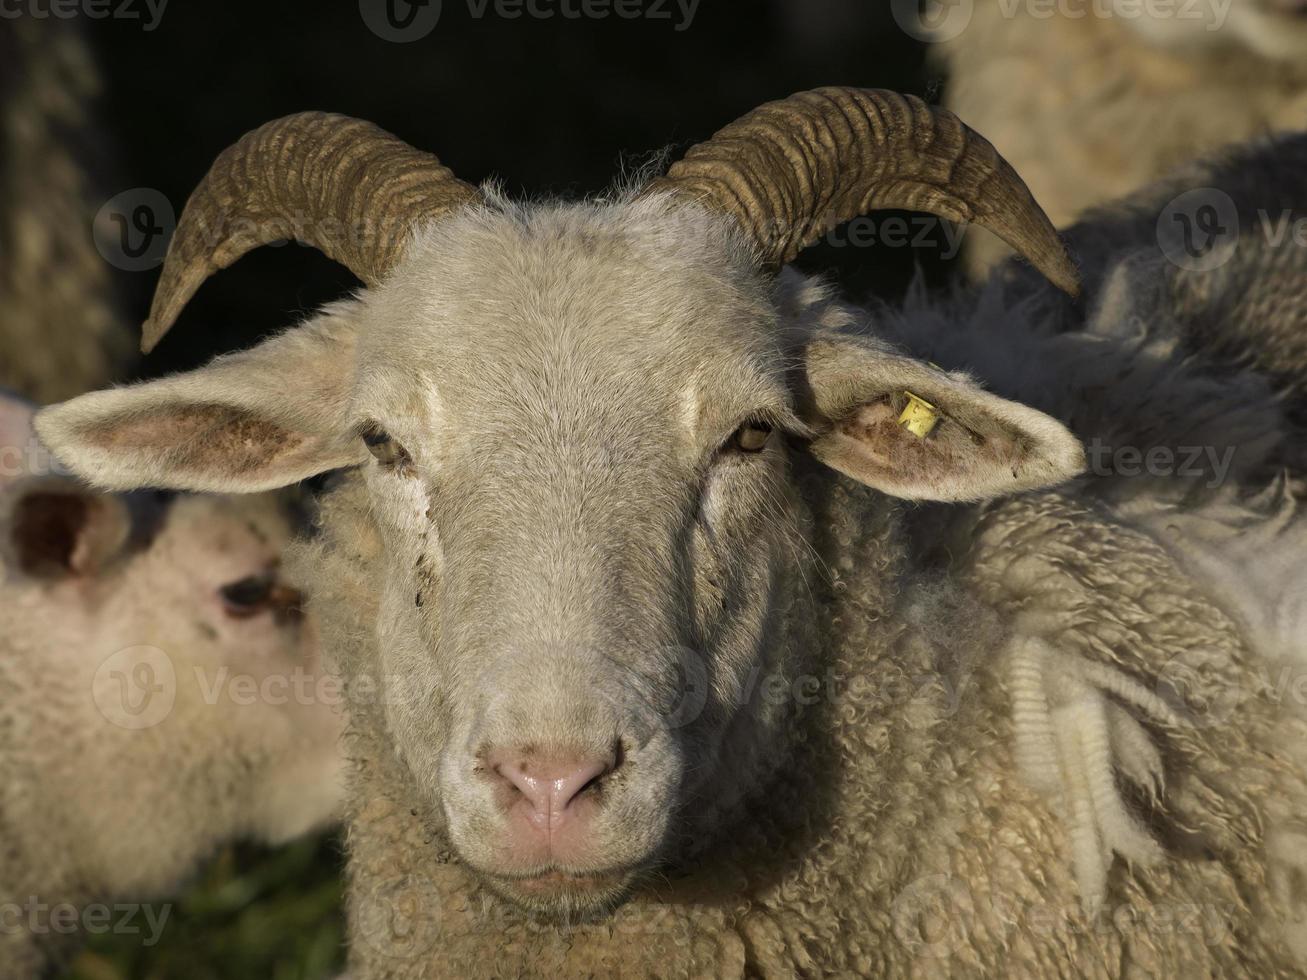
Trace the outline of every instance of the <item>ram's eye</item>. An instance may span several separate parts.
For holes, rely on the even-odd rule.
[[[761,420],[754,420],[744,424],[737,429],[732,439],[733,447],[743,452],[750,453],[756,453],[764,449],[773,430],[771,425]]]
[[[270,572],[248,576],[223,586],[219,590],[226,611],[235,618],[243,618],[254,615],[271,605],[275,583],[275,576]]]
[[[373,425],[362,432],[362,438],[372,455],[384,466],[393,466],[406,462],[408,458],[408,454],[399,443],[392,438],[385,430],[378,426]]]

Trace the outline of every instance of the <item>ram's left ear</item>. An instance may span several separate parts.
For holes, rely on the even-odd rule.
[[[973,501],[1054,485],[1074,477],[1085,468],[1082,443],[1055,419],[1026,406],[989,394],[964,375],[949,373],[900,354],[868,338],[839,334],[818,335],[807,346],[803,361],[801,412],[816,432],[809,449],[821,461],[852,478],[894,496],[912,500]]]
[[[283,487],[333,469],[363,462],[367,451],[347,422],[356,341],[355,304],[337,304],[310,321],[243,351],[221,357],[202,368],[154,381],[89,393],[38,412],[34,424],[41,439],[74,474],[103,489],[128,490],[146,487],[244,494]]]

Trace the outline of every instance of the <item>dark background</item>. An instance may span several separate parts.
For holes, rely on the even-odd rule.
[[[514,196],[580,196],[607,188],[624,162],[642,162],[668,146],[676,153],[762,102],[826,83],[895,88],[936,101],[940,82],[926,62],[924,47],[897,29],[887,0],[767,0],[757,3],[702,0],[685,29],[675,0],[667,1],[668,19],[502,17],[492,2],[478,18],[473,0],[443,0],[435,29],[412,44],[383,40],[366,25],[359,0],[316,3],[172,0],[150,32],[143,0],[131,0],[141,18],[83,19],[107,80],[102,115],[118,158],[106,162],[105,197],[132,187],[162,190],[177,212],[218,152],[249,129],[277,116],[309,108],[361,116],[440,156],[460,177],[475,182],[496,176]],[[242,347],[356,285],[350,274],[310,249],[295,245],[258,250],[209,281],[143,370],[146,375],[195,365],[216,351]],[[942,276],[940,250],[876,245],[858,248],[821,246],[804,255],[801,264],[811,270],[830,270],[854,296],[871,289],[888,297],[902,291],[919,265],[933,282]],[[117,273],[129,314],[143,320],[157,271]],[[554,10],[567,0],[541,2]]]

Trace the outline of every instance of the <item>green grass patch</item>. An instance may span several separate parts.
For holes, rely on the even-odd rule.
[[[171,902],[171,912],[157,944],[146,947],[144,935],[102,935],[93,937],[65,976],[65,980],[224,980],[321,980],[338,974],[344,965],[343,853],[339,836],[327,833],[272,850],[244,845],[226,848],[210,862],[188,889]]]

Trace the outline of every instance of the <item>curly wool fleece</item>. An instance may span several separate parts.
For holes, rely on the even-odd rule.
[[[447,846],[440,813],[424,807],[387,735],[384,708],[357,683],[351,687],[350,904],[353,976],[367,978],[583,976],[659,977],[928,976],[1283,976],[1295,972],[1270,910],[1263,833],[1271,793],[1302,808],[1303,776],[1276,754],[1267,713],[1252,698],[1232,706],[1227,725],[1163,733],[1175,792],[1148,817],[1165,828],[1166,860],[1150,868],[1115,866],[1107,904],[1087,917],[1069,859],[1069,825],[1025,784],[1013,759],[1010,697],[1000,651],[1004,638],[993,612],[907,567],[898,511],[882,497],[830,473],[812,473],[803,483],[816,519],[815,545],[829,567],[830,579],[813,583],[824,639],[811,652],[810,672],[837,679],[838,694],[795,709],[780,776],[754,796],[685,862],[649,877],[627,904],[603,921],[562,926],[532,921],[485,891]],[[1199,644],[1218,655],[1208,679],[1248,690],[1254,669],[1232,623],[1185,583],[1163,551],[1139,534],[1101,522],[1078,525],[1086,511],[1051,493],[994,506],[964,568],[988,602],[1006,609],[1060,605],[1069,613],[1066,632],[1097,619],[1103,626],[1080,635],[1100,644],[1128,631],[1134,658],[1125,668],[1153,684],[1174,654]],[[360,678],[371,669],[378,542],[361,488],[349,481],[327,500],[323,538],[303,546],[296,561],[313,566],[321,586],[313,601],[347,677]],[[1095,571],[1086,581],[1048,576],[1045,596],[1033,590],[1021,559],[1045,552],[1057,569],[1087,535],[1094,539]]]

